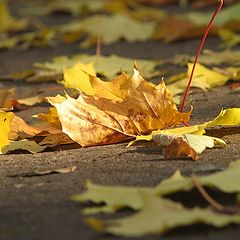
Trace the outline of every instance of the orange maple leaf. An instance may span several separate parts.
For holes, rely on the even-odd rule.
[[[166,87],[163,81],[157,86],[144,80],[135,67],[132,78],[123,72],[118,78],[110,82],[104,82],[95,77],[91,77],[91,82],[93,89],[94,95],[90,96],[80,93],[80,96],[76,99],[68,97],[63,101],[58,101],[54,96],[46,99],[56,108],[62,127],[63,132],[67,134],[72,139],[82,146],[89,146],[116,143],[136,136],[141,134],[148,134],[155,130],[169,127],[188,122],[191,112],[185,113],[180,113],[175,105],[170,92]]]

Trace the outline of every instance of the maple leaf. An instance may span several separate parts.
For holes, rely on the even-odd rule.
[[[84,93],[81,93],[77,100],[69,97],[64,101],[60,102],[53,97],[46,98],[57,110],[58,116],[62,125],[62,130],[72,139],[83,146],[87,146],[120,142],[124,140],[140,134],[149,133],[157,129],[161,129],[183,123],[189,121],[190,113],[181,113],[177,110],[170,93],[163,82],[156,86],[144,80],[137,69],[134,69],[134,73],[131,78],[123,72],[117,79],[110,82],[104,82],[94,76],[89,79],[92,86],[92,91],[93,95],[85,95],[84,89],[78,89]],[[83,85],[87,84],[89,87],[89,83],[87,80]]]
[[[163,150],[163,154],[164,158],[168,159],[179,158],[190,158],[194,160],[196,160],[198,154],[202,153],[206,148],[212,148],[216,145],[221,145],[226,146],[226,144],[223,140],[216,138],[208,136],[197,135],[193,134],[166,134],[162,133],[164,134],[159,134],[153,135],[153,141],[159,144],[164,147]]]
[[[87,214],[95,214],[103,212],[106,213],[112,213],[124,208],[128,207],[134,210],[141,210],[143,206],[143,202],[141,197],[139,193],[144,192],[147,194],[154,194],[160,196],[166,196],[178,192],[186,192],[192,190],[195,186],[192,180],[192,177],[183,177],[178,169],[172,176],[162,181],[155,187],[144,187],[122,186],[109,186],[94,184],[88,180],[85,185],[86,191],[80,194],[76,194],[71,197],[71,200],[78,202],[83,202],[90,201],[97,204],[102,203],[106,204],[103,206],[87,207],[83,209],[82,213]],[[211,188],[215,188],[225,193],[239,193],[240,191],[239,178],[240,180],[240,161],[235,161],[230,164],[226,170],[222,171],[205,176],[201,176],[197,177],[200,184]]]
[[[194,87],[199,88],[205,91],[211,88],[217,87],[218,86],[222,86],[227,83],[230,79],[234,80],[236,77],[239,70],[240,69],[236,68],[210,69],[201,64],[196,64],[195,72],[193,80],[192,79],[191,87]],[[188,63],[188,69],[186,73],[183,73],[175,75],[166,80],[167,85],[170,91],[172,92],[173,96],[180,94],[185,90],[186,86],[186,82],[189,77],[191,74],[192,69],[193,65],[192,63]]]
[[[223,40],[223,44],[220,46],[227,48],[231,48],[240,44],[240,34],[237,34],[231,31],[224,29],[220,29],[218,33],[219,37]]]
[[[188,39],[190,38],[201,37],[205,29],[205,26],[208,22],[212,14],[208,12],[200,13],[202,12],[191,12],[189,13],[181,14],[169,15],[162,21],[158,25],[155,30],[153,35],[154,39],[162,39],[167,42],[171,42],[179,40]],[[234,31],[239,31],[239,19],[240,4],[236,2],[236,4],[224,9],[219,13],[219,17],[214,21],[214,25],[209,34],[214,35],[218,34],[219,29],[226,29]]]
[[[89,218],[85,221],[92,227],[97,230],[104,231],[116,235],[128,237],[134,237],[143,236],[149,234],[158,234],[163,233],[177,227],[191,225],[189,224],[203,223],[214,226],[220,228],[228,225],[232,223],[240,224],[240,214],[233,215],[217,213],[209,209],[202,209],[197,207],[190,209],[183,207],[181,204],[168,199],[161,198],[150,194],[143,193],[140,193],[144,203],[142,210],[130,216],[124,217],[118,219],[101,221],[94,218]]]
[[[12,101],[15,97],[15,89],[13,88],[9,89],[4,89],[0,90],[0,109],[2,110],[7,109],[11,109],[12,107]]]
[[[204,52],[199,57],[199,62],[204,65],[218,65],[225,64],[233,66],[239,66],[240,64],[240,51],[238,50],[230,51],[232,50],[227,50],[218,52],[206,49],[202,51]],[[182,54],[180,55],[176,55],[168,60],[166,60],[167,64],[169,62],[179,65],[184,66],[189,62],[193,62],[195,57],[191,56]]]
[[[122,38],[129,42],[143,41],[151,37],[154,31],[155,23],[151,22],[139,22],[123,14],[115,14],[111,16],[98,15],[90,17],[80,21],[75,21],[66,25],[62,26],[60,31],[62,35],[66,35],[75,33],[80,37],[82,32],[88,33],[89,37],[80,45],[83,47],[88,47],[94,44],[96,44],[97,40],[99,34],[102,44],[110,44],[115,42]]]
[[[56,145],[73,143],[61,130],[48,125],[50,124],[45,124],[41,123],[34,127],[27,124],[24,120],[10,112],[6,112],[0,111],[0,129],[1,133],[0,142],[0,154],[4,154],[14,150],[26,150],[33,153],[40,152],[44,150],[48,147],[52,147]],[[38,143],[34,140],[28,140],[34,137],[40,137],[44,139]]]
[[[92,217],[86,218],[86,222],[97,231],[102,231],[111,233],[117,235],[132,237],[141,236],[148,234],[160,234],[180,226],[186,226],[198,223],[205,223],[219,228],[227,225],[231,223],[235,223],[240,224],[240,216],[238,208],[231,208],[236,210],[231,214],[227,214],[223,211],[221,212],[214,211],[209,208],[204,209],[196,207],[192,208],[184,208],[181,204],[166,198],[169,194],[179,192],[187,196],[187,192],[196,187],[193,177],[183,177],[178,169],[172,176],[162,181],[155,187],[112,186],[98,185],[91,183],[89,180],[86,185],[87,190],[81,194],[78,194],[71,197],[71,200],[81,202],[90,201],[97,204],[102,203],[106,204],[102,206],[87,207],[83,209],[83,214],[96,214],[101,212],[108,213],[113,213],[127,207],[137,211],[135,214],[121,218],[110,220],[102,220]],[[239,183],[240,175],[240,160],[230,164],[228,168],[222,171],[205,176],[194,177],[200,184],[214,189],[216,188],[224,193],[240,193],[240,187]]]
[[[17,31],[25,29],[27,25],[27,22],[24,20],[20,19],[16,19],[10,15],[7,4],[7,1],[5,0],[1,0],[0,5],[0,33],[3,32],[13,31]]]
[[[78,63],[72,68],[68,68],[64,69],[64,80],[59,82],[65,85],[63,86],[70,88],[81,89],[84,93],[88,95],[92,95],[92,89],[89,79],[91,75],[94,76],[96,75],[96,72],[94,68],[92,63],[86,64]]]
[[[62,78],[63,73],[63,69],[73,67],[78,63],[87,64],[92,63],[97,74],[98,74],[108,79],[111,79],[117,76],[121,71],[121,69],[128,73],[132,72],[132,66],[134,62],[134,59],[113,55],[107,56],[100,56],[84,54],[77,54],[79,55],[65,56],[58,56],[54,57],[51,61],[47,62],[38,62],[34,63],[35,70],[29,71],[25,71],[21,73],[16,73],[6,77],[9,79],[24,79],[28,82],[39,82],[56,81]],[[160,75],[159,71],[155,69],[157,65],[161,64],[161,60],[153,60],[135,59],[144,77],[151,77]]]
[[[187,127],[174,128],[165,130],[154,131],[149,135],[137,136],[135,141],[129,143],[128,147],[136,141],[146,140],[144,141],[154,141],[158,143],[165,148],[163,153],[166,158],[189,157],[195,160],[197,156],[197,153],[200,153],[204,151],[206,147],[212,148],[216,145],[220,145],[225,146],[226,144],[224,141],[218,138],[206,136],[200,136],[205,133],[205,129],[215,126],[235,126],[240,124],[240,108],[235,108],[231,109],[222,110],[216,118],[211,121],[198,125]]]
[[[22,50],[26,49],[32,46],[41,47],[45,47],[50,46],[53,44],[53,40],[56,35],[56,30],[57,29],[44,27],[38,31],[34,32],[20,33],[18,35],[12,36],[3,36],[0,40],[0,49],[11,49],[16,48]]]

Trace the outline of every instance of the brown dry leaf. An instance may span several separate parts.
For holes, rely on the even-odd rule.
[[[41,141],[39,143],[40,146],[57,146],[61,145],[70,144],[74,143],[72,139],[70,139],[67,135],[62,132],[58,132],[60,133],[50,134],[49,136],[49,134]]]
[[[158,27],[156,27],[153,37],[155,39],[162,39],[167,42],[172,42],[177,40],[181,40],[199,37],[201,37],[205,29],[205,25],[198,25],[189,20],[174,16],[170,16],[165,18],[165,20],[160,23]],[[210,34],[216,34],[217,32],[216,27],[213,29],[211,29]]]
[[[43,176],[53,174],[63,174],[75,172],[74,171],[78,168],[74,166],[70,166],[72,167],[58,168],[59,169],[45,170],[41,171],[37,170],[33,172],[23,173],[11,175],[7,176],[9,177],[28,177]]]
[[[194,160],[196,160],[197,156],[197,154],[195,150],[190,146],[181,138],[179,137],[180,138],[173,139],[173,141],[168,145],[163,148],[163,155],[165,159],[169,159],[186,158],[190,158]]]
[[[185,158],[190,158],[194,160],[198,159],[197,158],[197,154],[199,154],[203,152],[206,148],[212,148],[216,145],[226,146],[226,143],[222,140],[221,139],[208,136],[199,135],[195,134],[174,134],[160,133],[153,136],[153,141],[157,143],[161,146],[163,147],[163,154],[164,158],[168,159]]]
[[[139,3],[155,6],[158,6],[172,3],[176,3],[178,1],[176,0],[134,0]]]
[[[193,1],[192,5],[193,7],[198,9],[205,8],[211,6],[215,6],[217,4],[216,0],[197,0]],[[240,1],[238,0],[224,0],[224,5],[232,4],[232,3]]]
[[[94,95],[90,96],[81,93],[77,100],[69,97],[64,101],[60,101],[53,97],[46,98],[57,110],[58,116],[62,125],[62,130],[72,139],[83,146],[88,146],[115,143],[131,138],[140,134],[147,134],[156,129],[160,129],[184,123],[189,121],[190,113],[182,113],[178,112],[170,93],[163,82],[156,86],[144,80],[135,67],[133,76],[130,77],[124,73],[114,81],[106,83],[92,76],[91,82]]]
[[[12,101],[15,97],[15,89],[13,88],[11,89],[4,89],[0,90],[0,109],[5,110],[5,109],[7,110],[12,108]]]
[[[39,133],[40,133],[40,130],[37,129],[28,125],[24,120],[19,117],[15,115],[14,116],[10,125],[10,130],[8,135],[10,140],[16,140],[20,139],[29,138],[34,136]]]

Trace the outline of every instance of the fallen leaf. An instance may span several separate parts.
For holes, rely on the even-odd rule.
[[[159,23],[154,32],[153,37],[155,39],[162,39],[167,42],[171,42],[179,40],[201,37],[205,31],[205,27],[208,23],[211,18],[212,13],[208,12],[189,12],[182,14],[172,14],[167,15],[164,20]],[[239,31],[240,26],[239,22],[240,19],[239,14],[240,8],[240,4],[236,3],[229,7],[221,10],[218,17],[214,21],[214,25],[211,29],[208,35],[217,35],[220,29],[226,29],[234,31]]]
[[[222,110],[216,118],[211,121],[198,125],[187,127],[174,128],[170,129],[154,131],[149,135],[137,136],[135,141],[130,142],[128,146],[130,146],[138,141],[150,141],[154,140],[158,142],[163,145],[167,145],[165,156],[170,158],[178,156],[181,157],[191,157],[192,159],[196,159],[196,153],[201,153],[207,147],[211,148],[215,145],[225,145],[224,141],[220,139],[206,136],[200,136],[205,133],[205,129],[216,126],[235,126],[240,124],[240,108],[234,108],[230,109]]]
[[[198,154],[202,153],[206,148],[212,148],[216,145],[219,145],[226,146],[226,144],[223,140],[208,136],[197,135],[193,134],[164,134],[159,134],[153,135],[152,140],[153,138],[153,141],[164,147],[163,150],[163,155],[165,159],[190,158],[196,160]]]
[[[170,15],[172,16],[168,16],[162,21],[161,21],[155,29],[153,36],[153,39],[159,40],[159,39],[163,40],[168,43],[179,40],[182,40],[194,38],[202,36],[203,33],[205,29],[205,25],[198,25],[187,19],[178,16],[174,16]],[[214,29],[210,31],[210,34],[215,33]]]
[[[54,44],[54,40],[56,41],[55,37],[57,32],[56,30],[57,29],[44,27],[38,31],[34,32],[22,33],[18,33],[18,35],[13,36],[9,36],[7,35],[0,38],[0,49],[12,49],[25,50],[33,46],[38,47],[46,47],[53,46]]]
[[[41,146],[46,146],[51,147],[63,145],[69,144],[73,144],[74,142],[74,141],[70,139],[67,135],[61,132],[53,134],[47,134],[43,139],[43,140],[38,143]]]
[[[227,23],[234,20],[239,20],[240,18],[239,14],[240,8],[240,4],[238,3],[234,3],[236,4],[232,4],[232,5],[222,9],[219,13],[218,17],[214,20],[214,25],[217,26],[222,26]],[[182,14],[181,13],[181,17],[182,17],[189,20],[194,23],[199,25],[201,24],[206,26],[211,18],[212,13],[208,12],[198,12],[194,11],[196,12],[190,12]]]
[[[0,90],[0,109],[12,109],[12,101],[15,97],[15,93],[16,93],[14,88],[10,88],[12,89],[4,89]]]
[[[222,39],[223,43],[221,46],[225,48],[231,48],[236,46],[240,44],[240,34],[237,34],[231,31],[224,29],[220,30],[219,30],[218,34],[221,39]]]
[[[42,102],[42,97],[38,96],[34,96],[36,97],[31,97],[19,99],[16,100],[17,104],[29,106],[34,106],[34,105]]]
[[[160,234],[170,230],[177,227],[183,226],[187,226],[198,223],[204,223],[219,228],[226,226],[232,223],[240,224],[240,214],[233,215],[217,213],[209,209],[202,209],[197,207],[190,209],[183,207],[181,204],[168,199],[161,198],[151,194],[147,194],[143,192],[144,193],[140,193],[143,200],[143,207],[141,211],[130,216],[120,218],[112,220],[106,220],[104,221],[91,218],[86,219],[86,222],[91,226],[97,230],[100,230],[116,235],[128,237],[136,237],[143,236],[149,234]]]
[[[64,84],[65,87],[77,89],[81,89],[81,91],[88,95],[92,95],[93,94],[91,85],[89,80],[90,78],[90,76],[95,76],[96,74],[96,72],[94,68],[92,63],[86,64],[81,63],[77,63],[73,68],[65,68],[64,71],[64,78],[60,83]]]
[[[49,109],[47,113],[40,113],[36,115],[37,119],[38,117],[39,119],[49,123],[52,126],[58,129],[61,129],[61,124],[58,116],[57,111],[55,107],[53,107]]]
[[[217,3],[216,2],[215,0],[196,0],[195,2],[194,0],[192,4],[194,8],[203,8],[211,6],[213,6]],[[232,4],[233,3],[239,1],[237,0],[224,0],[224,5]]]
[[[17,19],[10,15],[7,4],[8,2],[5,0],[1,0],[0,5],[0,33],[3,32],[17,31],[25,29],[27,25],[27,23],[26,21],[21,19]]]
[[[111,13],[117,11],[122,11],[126,9],[127,7],[127,2],[125,1],[113,0],[104,0],[100,1],[98,0],[86,1],[70,0],[66,2],[67,1],[61,0],[53,0],[44,5],[42,4],[33,4],[20,9],[20,14],[25,15],[38,16],[51,14],[60,12],[61,13],[69,13],[73,15],[74,16],[84,15],[88,15],[90,13],[94,13],[106,11]]]
[[[50,75],[48,79],[53,80],[59,79],[63,73],[63,69],[72,67],[78,63],[87,64],[92,63],[97,73],[98,74],[105,77],[109,79],[113,78],[123,70],[127,73],[132,73],[132,66],[135,60],[143,73],[145,77],[157,75],[159,73],[155,69],[156,66],[162,62],[153,60],[134,59],[122,57],[114,55],[106,56],[101,55],[101,56],[82,54],[78,55],[74,55],[70,57],[64,56],[60,56],[54,57],[51,62],[35,63],[34,66],[38,68],[35,72],[34,80],[36,81],[37,79],[41,80],[41,75],[38,77],[39,74],[44,73],[46,79],[47,74]],[[26,80],[29,81],[33,80],[33,77]]]
[[[120,14],[115,14],[111,16],[97,15],[81,20],[77,20],[61,27],[60,33],[64,35],[72,34],[74,33],[83,35],[79,33],[85,32],[88,36],[85,41],[80,45],[83,47],[88,47],[94,44],[95,45],[97,41],[98,35],[100,36],[102,44],[110,44],[116,42],[121,39],[123,39],[131,43],[131,42],[144,41],[152,36],[155,27],[155,23],[151,22],[140,22],[136,20],[132,19],[126,15]]]
[[[138,5],[136,7],[130,10],[130,9],[127,11],[125,12],[132,17],[132,18],[143,21],[162,21],[166,17],[166,13],[164,10],[152,7],[148,7],[146,6],[142,7]]]
[[[72,167],[68,167],[56,169],[40,171],[37,171],[25,173],[16,174],[12,175],[8,175],[8,177],[30,177],[41,176],[55,174],[60,174],[58,173],[63,174],[75,172],[74,171],[78,168],[74,166],[70,166]]]
[[[240,64],[240,51],[238,50],[232,50],[234,51],[228,50],[218,52],[206,49],[202,51],[204,52],[200,56],[198,62],[204,65],[215,65],[215,66],[223,64],[234,66],[239,66]],[[194,62],[194,56],[184,55],[177,55],[167,60],[166,61],[167,64],[169,62],[177,65],[185,66],[189,62]]]
[[[2,152],[2,148],[9,144],[8,133],[9,135],[10,129],[10,124],[14,117],[14,114],[9,112],[10,113],[2,112],[0,110],[0,128],[1,132],[0,137],[0,153]]]
[[[140,3],[143,4],[155,6],[168,4],[171,3],[175,3],[178,1],[174,0],[135,0],[135,1]]]
[[[165,133],[174,134],[192,134],[190,133],[199,134],[204,134],[205,130],[204,129],[217,126],[236,126],[240,124],[240,108],[232,108],[228,109],[222,110],[216,118],[210,121],[206,122],[202,124],[185,127],[175,128],[157,131],[155,131],[151,134]],[[147,134],[146,138],[147,142],[151,136],[152,135],[148,135]],[[144,136],[139,136],[136,138],[144,138]]]
[[[85,214],[94,214],[102,212],[107,213],[112,213],[124,208],[130,208],[134,210],[141,210],[143,206],[143,202],[141,197],[140,192],[144,192],[147,194],[153,194],[159,196],[164,196],[178,192],[186,192],[192,190],[195,186],[193,182],[191,177],[183,177],[178,169],[172,176],[162,181],[155,187],[142,187],[120,186],[109,186],[94,184],[87,180],[86,187],[86,191],[80,194],[73,195],[71,198],[74,201],[81,202],[90,201],[97,204],[102,203],[106,204],[102,206],[88,207],[84,208],[82,212]],[[226,193],[239,193],[240,191],[239,178],[240,180],[240,161],[236,161],[231,163],[228,168],[222,171],[205,176],[199,176],[198,179],[199,183],[205,186],[212,188],[216,188]]]
[[[205,91],[211,88],[224,85],[228,81],[233,78],[233,73],[226,68],[221,70],[217,69],[210,69],[200,64],[196,64],[194,75],[191,85],[192,89],[194,87],[199,88]],[[166,80],[167,85],[170,90],[171,91],[173,96],[184,92],[190,75],[192,70],[193,64],[189,62],[187,71],[184,75],[184,73],[178,74],[167,79]]]
[[[0,154],[4,154],[17,150],[25,150],[32,153],[36,153],[41,152],[47,148],[49,146],[42,146],[38,145],[35,141],[28,140],[26,139],[22,139],[24,140],[14,141],[10,141],[9,140],[8,145],[3,146],[0,150]]]
[[[94,145],[116,143],[140,134],[148,133],[154,130],[168,127],[180,124],[189,120],[190,113],[182,113],[178,112],[170,93],[163,82],[156,86],[144,80],[137,69],[134,69],[134,75],[130,77],[124,73],[118,78],[112,82],[106,83],[93,77],[96,80],[91,82],[94,95],[87,96],[81,93],[77,100],[69,97],[64,101],[59,103],[53,96],[46,99],[57,109],[58,116],[62,125],[62,131],[68,135],[72,139],[82,146],[90,146]],[[100,85],[104,91],[98,90]],[[120,100],[118,101],[114,100],[117,96]]]
[[[83,214],[93,214],[101,212],[108,213],[112,213],[117,211],[122,208],[129,207],[135,210],[141,209],[143,205],[143,201],[139,195],[139,190],[154,193],[154,189],[149,187],[144,187],[146,188],[140,187],[131,187],[111,186],[107,186],[94,184],[90,181],[87,181],[85,185],[87,191],[81,194],[72,195],[71,200],[79,202],[92,201],[97,204],[100,203],[105,203],[105,205],[103,206],[91,207],[87,207],[83,209]]]
[[[64,139],[68,144],[70,141],[68,137],[64,137],[62,131],[46,124],[41,124],[34,127],[27,124],[24,120],[17,116],[12,113],[0,112],[0,129],[1,133],[0,138],[0,154],[4,154],[16,150],[26,150],[33,153],[42,151],[48,147],[55,146],[56,143],[65,144]],[[42,137],[43,139],[41,142],[42,145],[38,144],[34,141],[28,139],[32,139],[34,137]],[[61,141],[59,140],[54,142],[54,137],[52,136],[52,141],[50,141],[50,135],[57,135],[58,137],[60,133],[62,133],[61,137]]]

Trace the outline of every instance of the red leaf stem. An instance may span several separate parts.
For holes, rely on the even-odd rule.
[[[194,73],[194,72],[196,65],[197,62],[203,46],[207,36],[209,32],[213,22],[215,18],[218,14],[223,6],[224,0],[217,0],[219,1],[219,5],[215,12],[214,13],[205,31],[199,46],[194,62],[191,73],[188,83],[188,84],[185,91],[182,102],[180,110],[180,112],[184,112],[184,106],[185,108],[187,98],[192,81]]]

